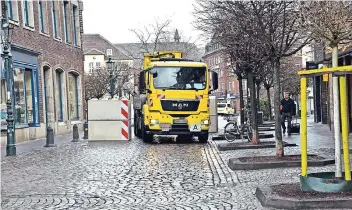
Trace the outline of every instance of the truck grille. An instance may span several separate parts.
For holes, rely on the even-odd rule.
[[[172,125],[171,129],[175,131],[189,131],[188,125],[186,124],[172,124]]]
[[[161,105],[163,110],[166,111],[198,111],[199,101],[186,101],[178,100],[180,101],[174,100],[161,100]]]

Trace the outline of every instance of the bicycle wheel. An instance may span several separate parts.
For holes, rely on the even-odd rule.
[[[251,142],[252,141],[253,131],[251,125],[248,125],[247,123],[247,138],[248,142]]]
[[[235,122],[229,122],[231,123],[227,123],[224,129],[224,136],[226,140],[230,142],[235,140],[239,134],[239,130],[237,124],[233,123]]]

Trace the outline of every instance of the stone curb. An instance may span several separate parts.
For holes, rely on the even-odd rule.
[[[258,130],[261,131],[275,131],[275,128],[271,127],[259,127]]]
[[[268,169],[279,168],[296,167],[300,167],[301,165],[301,161],[294,161],[274,162],[257,162],[259,163],[251,162],[244,162],[240,161],[241,156],[240,158],[233,158],[229,159],[228,164],[229,167],[233,170],[251,170]],[[307,155],[310,156],[316,156],[324,158],[323,160],[308,160],[308,166],[323,166],[336,163],[334,159],[329,159],[319,155]]]
[[[347,208],[345,209],[351,208],[352,204],[352,199],[344,199],[338,198],[328,199],[324,198],[320,199],[314,199],[300,200],[293,198],[288,198],[279,196],[274,194],[270,187],[271,186],[262,186],[256,188],[255,194],[257,198],[260,202],[263,207],[270,207],[280,209],[321,209],[319,208],[325,209],[329,208],[332,209],[337,208],[342,209]]]
[[[272,138],[275,136],[272,134],[259,133],[259,139]],[[212,137],[212,140],[226,140],[223,134],[220,135]],[[247,135],[243,135],[243,138],[246,139],[247,137]],[[240,136],[236,136],[236,139],[241,139]]]
[[[276,146],[276,145],[275,141],[269,141],[272,143],[268,144],[259,144],[255,145],[249,142],[247,143],[249,144],[241,144],[241,142],[237,143],[236,142],[226,143],[221,143],[217,145],[219,151],[235,150],[250,149],[258,149],[275,148]],[[291,147],[298,146],[297,144],[291,143],[283,142],[283,146],[286,147]]]

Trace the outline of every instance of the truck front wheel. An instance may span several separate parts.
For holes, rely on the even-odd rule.
[[[208,141],[209,136],[208,133],[204,133],[206,134],[202,134],[198,136],[198,139],[200,143],[207,143]]]
[[[143,142],[148,143],[154,142],[153,141],[153,134],[147,134],[146,131],[146,126],[142,125],[142,129],[141,134],[142,132],[142,138]]]

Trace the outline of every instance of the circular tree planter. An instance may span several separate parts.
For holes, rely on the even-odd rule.
[[[311,191],[320,192],[352,192],[352,181],[348,181],[344,180],[344,176],[340,179],[335,178],[335,172],[321,172],[319,173],[311,173],[306,175],[308,176],[300,176],[300,178],[301,190],[305,192],[313,192]]]

